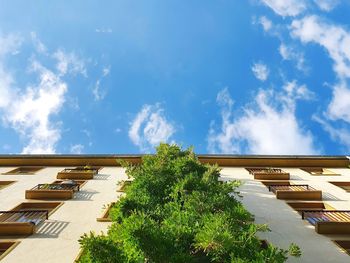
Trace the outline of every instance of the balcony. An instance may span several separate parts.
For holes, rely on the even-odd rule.
[[[304,185],[300,184],[301,185],[270,185],[268,190],[276,194],[276,198],[278,199],[291,200],[322,200],[322,191],[314,189],[308,185]]]
[[[313,211],[307,210],[303,210],[302,213],[302,219],[307,220],[310,224],[315,226],[315,231],[320,234],[337,234],[339,235],[350,234],[350,210],[317,210],[319,211],[311,210]]]
[[[5,188],[10,185],[16,182],[17,181],[0,181],[0,190]]]
[[[116,191],[119,192],[125,192],[125,191],[127,188],[128,187],[131,185],[132,181],[133,180],[124,180],[122,181],[121,181],[117,184],[121,187]]]
[[[81,180],[86,180],[93,179],[94,175],[98,174],[99,168],[92,168],[76,167],[78,168],[66,169],[65,169],[57,174],[57,179],[62,179]]]
[[[96,220],[99,222],[112,222],[112,221],[109,215],[110,210],[113,206],[116,203],[114,202],[113,202],[109,204],[105,209],[101,217],[97,218]]]
[[[25,191],[25,198],[28,199],[65,199],[63,200],[71,199],[74,197],[74,193],[80,190],[80,185],[77,183],[73,181],[69,181],[67,182],[58,183],[46,184],[39,184],[33,188]]]
[[[254,179],[259,180],[289,180],[290,178],[290,174],[285,172],[281,169],[275,168],[246,168],[247,171],[254,176]]]
[[[48,219],[48,214],[49,214],[48,210],[39,210],[23,211],[21,210],[15,211],[0,211],[0,235],[30,235],[35,233],[36,226]]]

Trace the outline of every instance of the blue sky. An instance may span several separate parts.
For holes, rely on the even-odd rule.
[[[207,1],[203,0],[183,1],[165,0],[74,1],[0,1],[0,153],[151,153],[159,142],[179,143],[185,147],[193,145],[197,153],[259,154],[348,154],[350,146],[350,2],[345,0],[291,0]]]

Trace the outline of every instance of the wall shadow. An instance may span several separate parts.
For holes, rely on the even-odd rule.
[[[74,201],[80,201],[84,200],[87,201],[92,200],[92,198],[95,194],[100,193],[96,191],[92,191],[82,190],[84,191],[79,191],[75,193],[74,199],[71,200]]]
[[[32,236],[34,237],[32,238],[57,238],[60,233],[68,226],[69,222],[53,220],[46,220],[43,224],[39,225],[36,230],[36,234]]]
[[[108,178],[112,175],[106,174],[96,174],[95,176],[94,174],[94,179],[97,180],[108,180]]]

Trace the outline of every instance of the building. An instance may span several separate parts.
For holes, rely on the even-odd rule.
[[[140,161],[141,156],[137,155],[124,156],[118,155],[1,155],[0,163],[0,262],[73,262],[78,257],[80,248],[78,240],[81,235],[90,231],[105,231],[110,223],[108,219],[108,204],[115,202],[122,193],[118,181],[128,180],[122,168],[118,166],[116,160],[121,159],[136,163]],[[241,156],[203,155],[199,157],[202,162],[217,163],[222,167],[221,180],[240,180],[245,183],[239,188],[243,197],[242,202],[251,213],[255,215],[256,222],[270,225],[271,232],[261,234],[260,238],[283,248],[287,248],[292,241],[302,249],[302,259],[291,258],[289,262],[348,262],[350,259],[346,251],[350,251],[350,196],[350,178],[349,159],[345,156]]]

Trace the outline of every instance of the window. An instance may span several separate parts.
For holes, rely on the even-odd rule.
[[[328,182],[334,185],[339,187],[348,192],[350,192],[350,182]]]
[[[335,209],[326,203],[322,202],[287,202],[287,204],[295,210],[299,212],[305,210],[333,210]]]
[[[350,255],[350,240],[333,240],[333,242],[341,248],[348,254]]]
[[[316,167],[307,167],[305,168],[300,168],[303,170],[307,172],[312,175],[319,176],[334,176],[341,175],[336,173],[328,169]]]
[[[8,241],[0,241],[0,260],[2,259],[16,247],[19,243],[20,242]]]
[[[19,167],[9,171],[3,174],[14,174],[12,175],[21,174],[34,174],[38,171],[44,168],[45,167],[29,166],[25,166],[23,167]]]
[[[7,187],[8,186],[16,182],[14,181],[0,181],[0,190]]]
[[[11,211],[17,211],[21,210],[22,211],[41,210],[46,210],[49,212],[49,216],[50,215],[56,211],[59,207],[59,206],[63,205],[63,202],[24,202],[20,204],[12,209]]]

